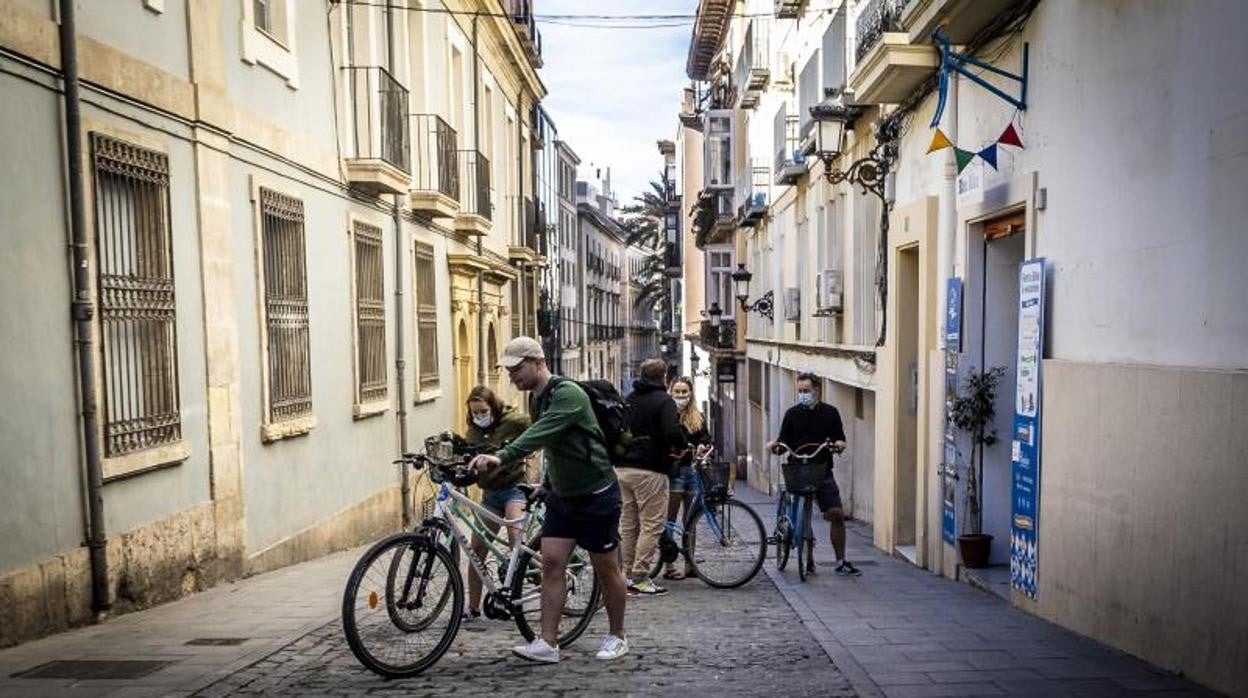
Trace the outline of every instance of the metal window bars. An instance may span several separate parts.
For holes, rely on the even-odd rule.
[[[100,346],[104,392],[103,419],[105,454],[112,457],[180,441],[181,429],[177,363],[176,313],[169,206],[169,167],[166,155],[92,132],[91,136],[95,197],[95,218],[100,320]]]
[[[303,202],[297,199],[265,188],[260,188],[265,324],[267,334],[269,422],[288,420],[311,413],[310,345],[307,294]]]
[[[353,122],[352,158],[366,160],[381,160],[406,173],[410,173],[410,139],[408,117],[409,92],[388,71],[378,66],[346,66],[351,104],[350,110]]]
[[[356,366],[357,402],[364,403],[385,400],[387,393],[384,293],[384,266],[382,248],[382,231],[379,227],[356,220],[353,225],[355,261],[356,341]]]

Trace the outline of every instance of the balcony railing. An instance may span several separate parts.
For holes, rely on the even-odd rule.
[[[353,133],[351,159],[384,161],[405,173],[410,173],[410,146],[408,122],[408,90],[382,67],[351,66],[346,68],[354,128]]]
[[[775,5],[775,15],[777,19],[795,19],[801,16],[801,11],[804,0],[776,0]]]
[[[856,24],[857,44],[855,50],[855,63],[859,63],[881,39],[884,33],[903,31],[900,22],[901,13],[910,0],[871,0],[858,16]]]
[[[460,196],[459,170],[456,158],[458,140],[456,132],[446,121],[434,114],[411,114],[411,120],[416,159],[413,186],[413,190],[425,192],[437,192],[457,201]]]
[[[734,83],[738,89],[740,108],[752,108],[756,106],[770,78],[769,24],[759,19],[753,19],[747,28],[734,73]]]
[[[542,256],[546,255],[545,216],[541,206],[535,206],[532,199],[524,198],[524,216],[521,240],[522,244]]]
[[[683,264],[681,252],[679,245],[674,242],[666,242],[664,253],[665,267],[669,273],[675,272],[678,275],[683,274]]]
[[[736,349],[736,324],[735,320],[726,319],[720,321],[719,327],[714,327],[710,320],[702,320],[700,326],[700,339],[705,346],[715,349]]]
[[[774,167],[775,184],[790,185],[797,181],[805,172],[805,157],[801,151],[800,117],[796,115],[789,115],[784,117],[783,124],[777,124],[777,149]]]
[[[458,150],[461,194],[461,206],[460,213],[477,215],[489,220],[493,220],[490,192],[490,163],[486,156],[475,150]]]
[[[746,227],[752,227],[765,217],[770,202],[771,172],[769,168],[755,166],[755,161],[751,158],[738,176],[738,185],[736,199],[739,205],[737,213],[739,224]]]
[[[542,54],[542,40],[540,32],[537,28],[532,11],[531,0],[505,0],[505,5],[512,20],[516,27],[519,37],[535,67],[542,67],[543,63]]]

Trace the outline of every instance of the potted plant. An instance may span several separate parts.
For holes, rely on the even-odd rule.
[[[963,532],[958,538],[959,551],[964,565],[970,568],[987,567],[993,536],[982,532],[983,522],[982,496],[984,448],[996,444],[997,436],[995,425],[995,401],[999,384],[1006,371],[1005,366],[998,366],[983,372],[972,372],[950,405],[950,418],[955,426],[970,435],[972,450],[965,490],[965,523]]]

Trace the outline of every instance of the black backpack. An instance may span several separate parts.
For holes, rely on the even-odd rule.
[[[608,458],[612,465],[618,465],[634,440],[629,427],[631,412],[631,408],[611,382],[600,379],[581,381],[563,379],[577,385],[587,394],[602,435]]]

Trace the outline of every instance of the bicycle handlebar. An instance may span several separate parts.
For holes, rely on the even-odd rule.
[[[833,445],[835,442],[829,439],[819,444],[814,451],[806,454],[796,452],[815,444],[805,444],[794,450],[784,443],[776,443],[775,446],[783,450],[776,455],[789,456],[804,461],[808,461],[816,457],[826,449],[832,449],[833,453],[837,453]]]

